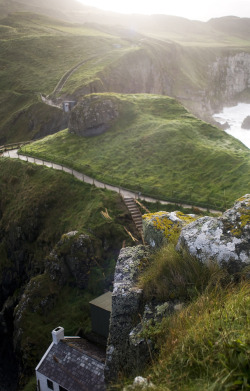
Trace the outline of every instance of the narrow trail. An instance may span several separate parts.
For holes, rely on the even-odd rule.
[[[92,60],[98,56],[93,56],[88,58],[74,66],[65,73],[60,80],[53,91],[50,95],[51,96],[55,95],[60,93],[63,88],[65,84],[72,74],[78,70],[82,65],[91,60]]]
[[[119,187],[112,185],[99,181],[80,172],[68,167],[48,161],[19,154],[17,148],[3,153],[1,156],[4,157],[8,157],[14,159],[18,159],[39,165],[43,165],[47,167],[52,168],[56,170],[63,171],[72,175],[79,180],[86,183],[96,186],[96,187],[106,189],[120,194],[124,198],[130,198],[143,200],[147,202],[155,203],[158,202],[163,205],[176,205],[176,203],[158,199],[152,197],[144,196],[143,194]],[[182,203],[177,203],[184,208],[193,208],[195,205],[191,205]],[[221,211],[209,209],[211,213],[221,213]],[[205,211],[208,209],[197,206],[198,210]]]

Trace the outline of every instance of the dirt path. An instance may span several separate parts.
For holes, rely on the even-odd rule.
[[[82,61],[67,71],[60,80],[54,90],[50,95],[53,96],[60,93],[63,88],[65,84],[72,74],[78,70],[82,65],[91,60],[97,57],[98,56],[93,56],[89,58],[83,61]]]
[[[120,194],[124,198],[139,198],[147,202],[151,202],[155,203],[158,202],[163,205],[171,204],[176,206],[176,203],[158,199],[151,197],[145,196],[136,192],[131,191],[123,188],[104,183],[75,170],[74,169],[51,162],[23,155],[17,153],[17,149],[9,151],[3,153],[2,156],[29,162],[48,167],[61,171],[63,171],[72,175],[76,178],[81,181],[95,186],[99,188],[102,188],[113,191]],[[191,208],[195,206],[193,205],[179,203],[177,204],[185,208]],[[197,206],[198,210],[205,211],[208,209]],[[217,210],[210,210],[211,213],[222,213]]]

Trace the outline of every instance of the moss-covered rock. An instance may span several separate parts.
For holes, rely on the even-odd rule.
[[[105,132],[109,129],[113,121],[119,116],[118,106],[115,98],[100,95],[94,95],[94,94],[86,97],[76,105],[76,106],[72,111],[70,119],[69,128],[72,133],[75,133],[81,136],[93,136],[101,134]]]
[[[160,211],[156,213],[150,213],[143,215],[143,226],[144,238],[147,243],[152,247],[159,247],[168,242],[172,242],[177,240],[182,228],[186,225],[194,221],[197,217],[194,215],[189,214],[189,215],[184,214],[178,211],[170,212]]]
[[[46,267],[51,279],[61,285],[63,285],[71,279],[74,286],[75,284],[78,288],[83,289],[87,287],[91,268],[97,264],[95,263],[99,261],[97,254],[98,243],[101,247],[101,245],[96,238],[92,238],[88,235],[84,234],[80,234],[76,231],[73,231],[66,234],[62,235],[61,239],[47,258],[46,263]]]

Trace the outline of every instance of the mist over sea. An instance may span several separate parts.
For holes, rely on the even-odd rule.
[[[245,118],[250,115],[250,104],[240,103],[236,106],[230,107],[225,107],[221,113],[217,113],[212,116],[218,122],[222,124],[226,122],[229,124],[230,128],[224,130],[229,134],[238,139],[243,143],[250,149],[250,130],[242,129],[241,126]]]

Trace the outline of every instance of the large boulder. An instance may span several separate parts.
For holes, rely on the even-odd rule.
[[[247,116],[244,120],[241,126],[242,129],[245,129],[250,130],[250,116]]]
[[[215,260],[218,264],[227,268],[230,273],[237,273],[245,266],[250,264],[250,194],[247,194],[236,201],[235,205],[224,213],[221,217],[216,218],[210,217],[206,217],[200,218],[182,229],[177,246],[177,249],[185,248],[194,256],[206,263],[210,260]]]
[[[75,133],[81,136],[86,136],[86,137],[99,135],[107,131],[112,125],[113,121],[117,118],[119,114],[117,101],[115,97],[102,95],[97,95],[93,94],[87,96],[75,106],[71,113],[69,124],[69,128],[70,132]]]
[[[147,243],[152,247],[158,248],[170,241],[177,239],[179,235],[182,228],[186,225],[197,219],[197,216],[190,214],[186,215],[181,212],[177,211],[172,212],[160,211],[156,213],[149,213],[143,215],[143,228],[144,238]]]
[[[96,265],[96,246],[100,243],[96,244],[96,239],[92,238],[88,235],[84,234],[79,234],[76,230],[63,235],[57,244],[46,259],[46,269],[52,281],[56,281],[58,284],[62,285],[66,284],[69,278],[73,278],[73,285],[77,286],[78,288],[83,289],[87,287],[91,268]]]

